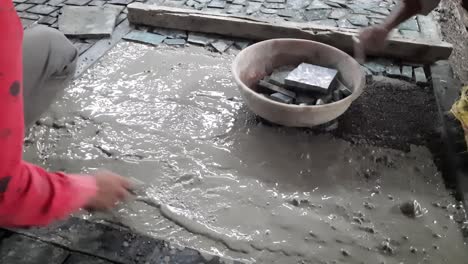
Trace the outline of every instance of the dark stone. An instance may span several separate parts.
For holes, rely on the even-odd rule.
[[[226,1],[222,0],[215,0],[211,1],[208,5],[208,7],[213,8],[218,8],[222,9],[226,7]]]
[[[33,4],[20,4],[15,7],[15,8],[17,12],[22,12],[27,10],[34,6]]]
[[[269,98],[277,102],[288,104],[291,104],[293,102],[293,98],[290,97],[281,93],[274,93],[270,95]]]
[[[76,253],[72,253],[65,263],[63,264],[112,264],[112,263],[98,258],[85,255]]]
[[[344,6],[338,3],[333,2],[329,1],[326,1],[325,3],[330,6],[335,8],[339,8],[344,7]]]
[[[339,250],[341,251],[342,255],[346,257],[349,256],[350,256],[350,254],[347,250],[343,249]]]
[[[86,5],[92,1],[90,0],[66,0],[65,4],[69,5],[73,5],[82,6]]]
[[[250,42],[248,41],[236,41],[234,44],[235,47],[241,50],[242,50],[250,45]]]
[[[149,44],[155,46],[156,46],[162,43],[166,38],[166,36],[161,35],[148,32],[134,30],[127,34],[123,39],[140,43],[145,44]]]
[[[341,90],[337,90],[333,91],[333,101],[335,101],[336,102],[341,100],[342,99],[342,95],[340,91]]]
[[[37,263],[58,264],[62,264],[68,256],[68,253],[62,249],[49,244],[34,240],[18,234],[15,234],[9,237],[4,238],[0,244],[0,263],[13,263],[18,264]]]
[[[153,28],[152,27],[151,32],[156,33],[160,35],[163,35],[170,39],[186,39],[187,37],[187,32],[182,30],[177,30],[162,28]]]
[[[269,94],[274,93],[281,93],[291,98],[295,98],[296,97],[296,93],[293,92],[264,80],[260,80],[258,84],[259,88],[259,91],[263,93],[264,92]]]
[[[53,24],[57,21],[57,18],[49,16],[45,16],[41,18],[38,22],[40,24],[42,24],[49,25],[49,26]]]
[[[284,66],[286,67],[281,67],[274,70],[270,76],[268,80],[268,82],[278,86],[283,87],[285,86],[285,79],[289,74],[290,72],[294,70],[294,67],[290,66]]]
[[[12,1],[16,4],[20,3],[24,3],[28,1],[26,0],[14,0]]]
[[[328,9],[318,9],[316,10],[306,11],[304,14],[306,20],[309,21],[320,20],[327,19],[332,10]]]
[[[37,5],[33,7],[29,9],[28,8],[28,12],[36,14],[45,15],[49,15],[58,9],[59,8],[51,6],[43,5]]]
[[[356,26],[360,26],[365,27],[369,25],[369,19],[364,15],[352,15],[348,17],[348,21],[352,24]]]
[[[309,105],[315,105],[316,101],[317,101],[316,98],[306,95],[305,95],[300,94],[296,95],[296,101],[295,99],[296,104],[302,105],[300,104]]]

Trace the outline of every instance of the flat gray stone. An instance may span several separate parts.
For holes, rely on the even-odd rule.
[[[269,94],[276,93],[280,93],[285,95],[291,98],[295,98],[296,97],[296,93],[294,92],[272,83],[271,82],[268,77],[263,80],[260,80],[258,84],[258,91],[262,93]]]
[[[241,50],[242,50],[250,45],[250,42],[248,41],[236,41],[234,44],[235,47]]]
[[[36,22],[35,20],[25,19],[22,18],[20,19],[23,27],[23,29],[26,29],[27,28]]]
[[[114,29],[116,23],[116,19],[118,14],[116,9],[111,7],[106,7],[88,6],[84,7],[78,6],[65,6],[62,10],[62,15],[59,16],[58,22],[60,31],[69,36],[84,37],[93,37],[97,38],[104,37],[110,37]]]
[[[424,85],[428,83],[427,78],[424,69],[421,67],[419,67],[414,69],[414,72],[416,83],[420,85]]]
[[[201,33],[190,32],[187,40],[190,43],[205,46],[209,44],[215,40],[208,35]]]
[[[269,98],[274,101],[286,104],[291,104],[293,102],[293,98],[290,97],[281,93],[274,93],[270,95]]]
[[[325,9],[331,9],[331,7],[323,2],[319,0],[314,0],[309,4],[311,5],[307,6],[306,10],[310,10]]]
[[[329,14],[328,18],[333,19],[338,19],[342,18],[348,14],[348,11],[345,9],[333,9],[331,13]]]
[[[313,23],[319,25],[323,26],[336,27],[338,26],[336,20],[332,19],[326,19],[322,20],[317,20],[313,21]]]
[[[417,20],[414,18],[412,18],[402,23],[398,26],[398,29],[403,30],[419,31],[419,26]]]
[[[416,39],[420,39],[424,37],[421,33],[421,32],[410,30],[399,30],[400,34],[406,39],[411,39],[415,40]]]
[[[429,16],[417,16],[418,23],[420,27],[422,35],[424,39],[436,41],[441,41],[441,37],[438,24]]]
[[[265,13],[263,14],[268,14],[270,15],[275,14],[279,11],[276,9],[271,9],[262,7],[261,9],[260,7],[260,12]]]
[[[142,31],[138,31],[134,30],[129,33],[125,36],[124,35],[123,39],[140,43],[145,44],[149,44],[155,46],[156,46],[162,43],[166,38],[166,36],[161,35],[153,33]]]
[[[288,9],[297,10],[302,10],[306,8],[306,7],[310,5],[310,0],[305,0],[307,1],[301,0],[287,0],[286,3],[288,7]]]
[[[212,1],[208,4],[209,9],[210,8],[218,8],[222,9],[226,7],[226,1],[222,0],[214,0]]]
[[[368,68],[373,74],[380,74],[384,72],[385,72],[386,66],[388,65],[387,63],[383,63],[372,61],[368,62],[367,61],[364,65],[364,67]]]
[[[107,4],[103,7],[105,8],[109,8],[113,9],[116,13],[118,15],[123,12],[123,11],[125,8],[125,6],[119,5],[109,4]]]
[[[186,1],[176,1],[168,0],[164,2],[164,6],[173,7],[183,7],[186,3]]]
[[[286,0],[266,0],[266,2],[271,3],[286,3]]]
[[[318,9],[316,10],[306,11],[304,14],[305,17],[307,21],[310,21],[327,19],[332,10],[328,9]]]
[[[106,2],[101,0],[94,0],[92,1],[87,5],[92,6],[98,6],[100,7],[106,4]]]
[[[348,21],[352,24],[356,26],[358,26],[365,27],[369,25],[369,19],[364,15],[351,15],[348,17]]]
[[[50,26],[50,25],[54,24],[57,20],[57,18],[50,16],[45,16],[41,18],[38,22],[38,24],[42,24]]]
[[[47,2],[48,5],[55,6],[63,6],[63,4],[64,0],[51,0]]]
[[[44,15],[48,15],[52,13],[58,9],[58,7],[43,5],[37,5],[33,7],[29,9],[28,8],[28,12],[36,14]]]
[[[287,6],[285,4],[279,3],[263,3],[263,7],[267,8],[268,9],[283,9]]]
[[[296,11],[288,9],[283,9],[285,10],[281,10],[276,14],[281,17],[285,17],[289,18],[299,16],[300,14]]]
[[[36,14],[32,14],[24,12],[22,12],[18,14],[20,18],[32,20],[36,20],[40,19],[40,16]]]
[[[87,51],[93,44],[89,43],[79,42],[78,42],[73,45],[77,48],[79,55],[80,55]]]
[[[405,79],[410,80],[414,79],[413,78],[413,68],[410,66],[403,66],[402,69],[402,75]]]
[[[401,77],[401,70],[399,65],[390,65],[386,67],[386,72],[387,76],[392,77]]]
[[[285,80],[286,85],[290,86],[292,88],[297,91],[309,92],[313,92],[328,93],[329,89],[335,81],[337,74],[337,70],[309,64],[305,63],[302,63],[287,76]]]
[[[231,4],[231,6],[230,4],[226,10],[226,13],[231,14],[236,14],[240,13],[244,10],[244,6],[242,5],[235,5]]]
[[[358,28],[352,24],[346,19],[341,19],[337,21],[337,26],[341,28],[346,28],[353,29]]]
[[[164,40],[164,43],[168,45],[182,46],[186,44],[186,40],[184,39],[172,39],[168,38]]]
[[[125,6],[133,2],[133,0],[112,0],[108,2],[109,4],[120,5],[125,5]]]
[[[27,1],[27,3],[34,4],[39,5],[37,4],[41,5],[46,3],[48,1],[46,0],[31,0]]]
[[[24,3],[28,1],[26,0],[14,0],[12,1],[16,4],[20,3]]]
[[[66,0],[65,4],[68,5],[73,5],[82,6],[86,5],[92,1],[90,0]]]
[[[59,14],[59,11],[56,11],[52,13],[49,15],[51,17],[58,18]]]
[[[233,0],[231,4],[236,5],[241,5],[245,6],[247,4],[247,0]]]
[[[259,11],[262,5],[262,3],[258,2],[249,2],[246,10],[246,14],[249,15],[253,14]]]
[[[370,8],[366,8],[366,10],[368,10],[372,12],[377,14],[381,14],[386,16],[390,14],[390,12],[387,8],[381,7],[374,7]]]
[[[218,40],[211,43],[212,48],[213,46],[218,52],[222,53],[226,51],[234,42],[232,41],[222,40]]]
[[[31,4],[17,4],[19,5],[15,6],[16,11],[18,12],[22,12],[27,10],[33,7],[35,5]]]
[[[186,31],[173,29],[159,28],[153,28],[152,27],[151,32],[158,34],[163,35],[170,39],[186,39],[187,37],[188,36]]]

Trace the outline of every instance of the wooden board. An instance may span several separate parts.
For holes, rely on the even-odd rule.
[[[133,3],[128,6],[128,20],[133,24],[167,28],[208,33],[211,33],[234,37],[244,38],[256,40],[263,40],[275,38],[298,38],[311,40],[329,44],[349,53],[353,53],[353,44],[352,37],[357,34],[357,30],[336,28],[316,25],[309,23],[299,23],[283,21],[277,21],[269,22],[245,17],[211,13],[203,11],[198,11],[138,3]],[[408,61],[427,63],[445,59],[449,57],[452,51],[452,45],[444,42],[426,42],[422,40],[412,40],[396,38],[391,38],[386,49],[378,53],[368,54],[370,55],[397,58]]]

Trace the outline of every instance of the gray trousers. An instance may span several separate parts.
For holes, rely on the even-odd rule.
[[[28,128],[32,126],[64,90],[73,78],[76,68],[76,64],[78,57],[78,52],[71,42],[59,31],[48,27],[39,25],[24,31],[23,51],[23,87],[25,127]]]

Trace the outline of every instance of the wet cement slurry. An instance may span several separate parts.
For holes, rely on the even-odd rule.
[[[243,105],[230,74],[230,65],[235,55],[211,53],[202,48],[192,47],[177,49],[165,47],[154,48],[138,44],[121,43],[68,89],[64,96],[31,131],[26,143],[25,158],[55,170],[64,169],[70,172],[88,172],[98,168],[106,168],[142,181],[138,197],[121,206],[111,215],[82,215],[87,219],[117,221],[143,232],[206,252],[262,263],[458,263],[467,258],[468,254],[456,222],[463,211],[456,209],[456,203],[444,186],[441,176],[432,160],[432,155],[426,147],[409,145],[406,152],[358,142],[354,144],[329,134],[317,134],[310,130],[270,126],[258,121]],[[398,205],[413,198],[421,204],[424,215],[414,218],[402,214]],[[380,97],[383,108],[373,107],[374,111],[386,111],[390,106],[399,107],[397,102]],[[364,109],[358,100],[354,107]],[[362,111],[362,115],[376,115]]]

